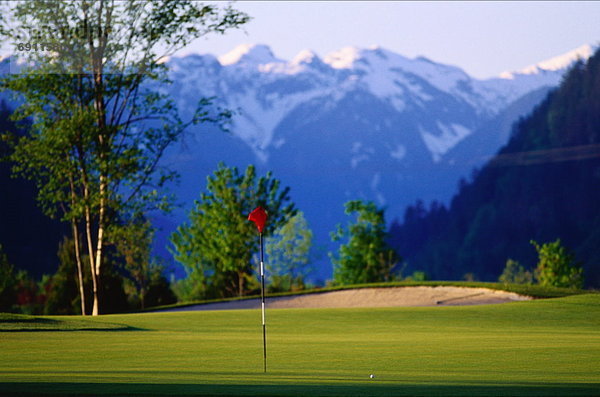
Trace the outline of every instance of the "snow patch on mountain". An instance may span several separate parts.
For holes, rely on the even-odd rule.
[[[335,70],[351,72],[357,84],[361,85],[371,93],[390,103],[399,111],[405,110],[408,97],[425,103],[432,100],[434,96],[425,88],[429,86],[459,99],[474,107],[481,116],[494,116],[511,103],[530,91],[546,86],[553,86],[558,84],[565,68],[574,60],[573,56],[561,58],[561,62],[552,61],[553,69],[544,69],[545,73],[537,73],[533,71],[527,75],[520,73],[510,79],[506,73],[500,78],[481,80],[473,78],[458,67],[436,63],[424,57],[410,59],[380,47],[374,46],[367,49],[361,49],[354,47],[347,47],[326,56],[323,62]],[[591,51],[583,47],[573,52],[586,59],[590,56]]]
[[[305,64],[310,64],[316,61],[320,61],[320,59],[316,53],[315,52],[311,50],[306,49],[301,51],[292,59],[291,63],[296,65]]]
[[[598,47],[587,44],[566,53],[524,68],[518,71],[509,71],[501,73],[498,78],[490,79],[483,81],[482,87],[486,90],[495,91],[502,91],[502,95],[496,99],[505,106],[527,93],[543,87],[550,87],[557,86],[560,82],[565,71],[578,60],[587,60]]]
[[[420,126],[420,132],[424,142],[431,153],[434,162],[439,162],[444,154],[455,145],[471,133],[472,131],[464,126],[459,124],[454,124],[446,125],[438,121],[436,124],[441,134],[434,134],[426,130]]]
[[[356,169],[360,163],[369,160],[375,153],[375,149],[371,147],[366,147],[360,142],[353,142],[350,152],[352,156],[351,155],[350,161],[352,169]]]
[[[381,174],[382,173],[377,172],[372,176],[370,187],[375,196],[377,204],[380,206],[385,206],[387,202],[387,201],[384,195],[380,190],[380,186],[382,181]]]
[[[361,58],[361,50],[356,47],[345,47],[329,54],[324,58],[324,62],[330,66],[335,69],[350,69],[354,67],[356,62]]]
[[[251,91],[245,95],[239,96],[232,96],[229,102],[238,112],[233,121],[233,132],[247,143],[254,151],[258,158],[263,162],[268,161],[268,151],[273,141],[275,129],[288,113],[302,103],[308,102],[312,99],[322,96],[323,92],[319,90],[307,90],[285,96],[280,93],[274,92],[266,93],[260,96]],[[281,147],[281,141],[277,144]]]
[[[401,144],[399,144],[391,151],[390,152],[390,156],[395,159],[397,160],[401,160],[406,156],[407,150],[405,146]]]
[[[326,56],[324,62],[337,70],[346,70],[355,72],[355,80],[366,87],[373,94],[389,102],[399,111],[404,111],[407,96],[418,98],[425,102],[432,99],[431,95],[424,92],[422,84],[418,83],[415,78],[419,79],[444,92],[457,93],[462,96],[471,94],[460,90],[460,81],[470,81],[469,76],[459,68],[434,63],[424,58],[410,59],[377,46],[366,49],[359,49],[355,47],[347,47]]]

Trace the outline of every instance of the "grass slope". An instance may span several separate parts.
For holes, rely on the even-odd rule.
[[[493,396],[600,395],[600,294],[590,294],[551,299],[484,306],[357,309],[282,309],[268,312],[268,374],[262,374],[262,341],[259,310],[200,312],[154,313],[103,316],[84,320],[102,327],[109,322],[130,330],[54,332],[0,332],[0,395],[266,395],[320,396],[381,395],[441,396],[460,395]],[[46,318],[66,324],[82,319],[56,316]]]

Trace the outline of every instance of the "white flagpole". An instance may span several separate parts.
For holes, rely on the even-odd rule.
[[[262,233],[259,233],[260,245],[260,264],[261,286],[261,297],[262,319],[263,341],[263,352],[264,372],[267,373],[266,354],[266,334],[265,311],[265,288],[264,265],[263,242]]]

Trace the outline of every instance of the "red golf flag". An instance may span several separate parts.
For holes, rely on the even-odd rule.
[[[252,221],[255,223],[259,233],[262,233],[264,229],[266,222],[267,218],[267,214],[264,208],[260,206],[259,206],[250,213],[248,217],[248,220]]]

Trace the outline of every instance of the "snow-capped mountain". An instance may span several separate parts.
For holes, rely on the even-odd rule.
[[[386,208],[386,219],[401,218],[406,206],[418,199],[447,201],[455,191],[459,178],[468,176],[473,167],[480,166],[507,140],[512,122],[529,112],[560,80],[567,68],[578,59],[586,59],[597,49],[588,45],[543,62],[487,80],[475,79],[456,66],[446,65],[421,57],[412,59],[379,47],[365,48],[347,47],[321,58],[314,51],[304,50],[290,60],[279,59],[266,45],[242,45],[221,56],[195,54],[167,60],[173,85],[159,88],[171,94],[184,118],[190,116],[201,98],[214,98],[214,105],[235,111],[229,134],[204,125],[188,130],[182,144],[171,148],[163,160],[181,174],[181,184],[174,189],[183,207],[171,216],[157,219],[163,230],[156,247],[165,247],[168,236],[186,217],[189,208],[205,187],[207,175],[214,171],[220,161],[243,168],[254,163],[262,171],[272,170],[275,177],[291,188],[292,199],[305,214],[315,235],[315,245],[329,248],[329,234],[338,222],[346,222],[342,204],[349,199],[369,199]],[[10,59],[1,59],[0,74],[10,72]],[[331,269],[326,267],[317,273],[322,278],[329,277]]]
[[[188,133],[185,149],[178,148],[171,151],[167,161],[182,173],[182,183],[176,191],[187,208],[205,187],[205,176],[216,168],[219,161],[242,167],[252,162],[264,170],[272,170],[277,178],[290,187],[293,200],[305,214],[315,234],[316,244],[327,245],[329,233],[338,222],[344,221],[343,203],[350,199],[368,199],[386,207],[388,220],[402,216],[405,206],[418,199],[447,201],[454,192],[458,180],[480,165],[505,142],[512,121],[530,111],[546,93],[548,89],[557,85],[567,68],[578,58],[587,59],[594,50],[591,46],[583,46],[567,54],[522,70],[486,80],[474,79],[458,67],[437,63],[423,57],[411,59],[379,47],[363,49],[347,47],[321,58],[312,51],[305,50],[289,61],[277,58],[266,45],[243,45],[218,58],[212,55],[192,55],[168,60],[173,85],[169,89],[183,113],[189,115],[200,97],[215,97],[216,105],[236,111],[229,134],[193,130]],[[461,142],[476,142],[486,147],[479,151]],[[185,216],[183,211],[173,219],[173,224],[180,222]]]
[[[180,108],[191,110],[196,98],[202,95],[218,97],[222,106],[241,110],[234,122],[234,133],[246,142],[263,161],[267,160],[269,152],[282,142],[275,137],[274,131],[286,116],[299,106],[317,100],[326,100],[327,106],[319,112],[324,114],[348,94],[362,92],[376,98],[401,113],[442,111],[451,103],[463,112],[474,113],[476,119],[469,118],[468,122],[462,124],[451,117],[429,126],[419,124],[416,129],[435,160],[439,160],[444,153],[474,130],[479,120],[495,116],[518,98],[541,87],[557,85],[565,69],[577,56],[585,58],[591,54],[591,46],[584,46],[559,58],[530,67],[520,72],[504,73],[497,79],[476,80],[457,67],[435,63],[423,57],[410,59],[379,47],[364,49],[348,47],[328,55],[322,60],[312,51],[304,50],[290,61],[279,60],[266,45],[243,45],[218,58],[211,55],[194,55],[170,60],[171,69]]]

